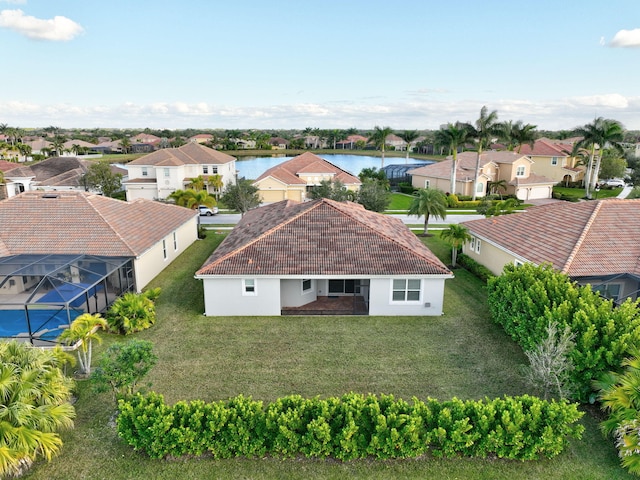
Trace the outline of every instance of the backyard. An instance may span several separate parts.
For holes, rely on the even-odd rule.
[[[483,284],[464,270],[456,269],[456,278],[447,282],[444,317],[304,317],[204,318],[202,286],[192,275],[224,236],[210,233],[207,239],[198,241],[149,285],[163,288],[158,303],[158,324],[135,337],[152,341],[159,360],[148,378],[152,389],[164,395],[167,402],[196,399],[211,401],[243,394],[266,402],[295,392],[304,396],[338,396],[349,391],[393,394],[398,398],[477,399],[529,392],[518,374],[518,365],[526,362],[522,351],[489,318]],[[114,427],[115,407],[109,394],[94,394],[85,380],[78,383],[76,429],[64,433],[62,453],[50,463],[39,462],[26,477],[32,479],[122,479],[145,478],[163,479],[220,478],[402,478],[529,479],[533,478],[594,479],[632,478],[621,469],[613,444],[601,436],[597,422],[588,414],[582,421],[586,428],[582,441],[572,441],[564,453],[554,459],[529,462],[457,458],[451,459],[422,458],[417,460],[336,462],[331,460],[270,458],[217,460],[211,458],[152,460],[120,443]],[[448,262],[450,251],[437,235],[424,239],[436,254]],[[111,343],[130,339],[105,334],[94,359]]]

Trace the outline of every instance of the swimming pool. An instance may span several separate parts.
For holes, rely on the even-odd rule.
[[[65,309],[29,309],[29,321],[31,328],[31,333],[34,338],[51,342],[55,341],[60,334],[69,324],[69,318]],[[26,313],[24,309],[18,309],[14,310],[0,310],[0,338],[29,338],[29,325],[26,318]],[[69,309],[69,315],[72,321],[81,314],[71,309]]]

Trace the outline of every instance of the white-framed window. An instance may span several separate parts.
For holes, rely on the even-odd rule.
[[[481,249],[481,241],[480,239],[476,239],[476,246],[475,244],[476,249],[476,253],[479,254]]]
[[[391,302],[401,302],[405,303],[410,302],[421,302],[421,289],[422,283],[421,279],[392,279],[392,287]]]
[[[424,188],[430,188],[430,180],[425,180],[424,183]]]
[[[484,183],[480,182],[479,181],[476,188],[476,192],[479,193],[483,193],[484,191]]]
[[[257,294],[257,283],[256,279],[243,279],[242,282],[242,292],[243,296],[256,296]]]
[[[311,291],[312,287],[312,280],[310,279],[303,279],[302,282],[302,293],[307,293]]]
[[[475,248],[476,238],[472,236],[470,242],[470,250],[471,252],[475,251]]]
[[[164,168],[164,175],[165,177],[169,177],[170,175],[170,169],[168,168]]]
[[[209,168],[208,166],[204,165],[203,168],[203,174],[208,174]]]
[[[163,239],[162,243],[163,253],[163,257],[165,261],[167,258],[167,252],[166,239]]]
[[[144,177],[148,176],[148,167],[142,167],[142,176]]]
[[[525,171],[526,169],[524,165],[523,165],[516,167],[516,177],[524,177],[525,175]]]
[[[174,251],[177,251],[178,249],[177,237],[177,233],[175,232],[173,232],[173,241]]]
[[[551,160],[551,165],[553,166],[557,166],[558,164],[558,157],[552,157]]]
[[[212,166],[211,169],[211,173],[214,174],[218,174],[218,167],[216,166]]]

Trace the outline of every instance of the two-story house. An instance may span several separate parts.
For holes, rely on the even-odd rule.
[[[568,184],[582,180],[584,176],[585,167],[577,165],[577,158],[571,155],[572,147],[570,144],[565,144],[557,143],[551,140],[543,138],[535,141],[533,146],[526,144],[520,146],[519,153],[530,157],[534,163],[532,168],[535,173],[546,177],[552,180],[556,183]]]
[[[165,199],[173,192],[177,190],[184,190],[196,178],[200,176],[205,180],[205,186],[210,193],[215,193],[213,185],[208,185],[209,176],[220,175],[223,185],[234,184],[236,180],[236,158],[226,154],[196,143],[189,143],[180,147],[159,150],[139,158],[127,164],[128,175],[129,179],[124,184],[128,202],[137,198],[156,199]]]
[[[526,155],[508,151],[485,151],[480,156],[480,166],[475,196],[480,197],[487,195],[489,182],[496,182],[505,181],[501,193],[508,195],[511,194],[522,200],[551,198],[554,181],[532,171],[533,161]],[[472,196],[475,183],[475,172],[477,153],[469,151],[458,153],[457,160],[455,192],[451,192],[451,172],[453,159],[450,155],[446,160],[407,171],[412,177],[412,185],[416,188],[434,188],[459,195]]]

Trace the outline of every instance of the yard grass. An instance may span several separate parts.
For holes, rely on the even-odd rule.
[[[224,236],[209,234],[207,239],[197,242],[151,283],[163,289],[157,304],[158,324],[135,337],[152,341],[159,360],[148,378],[153,389],[165,395],[167,402],[189,399],[218,400],[241,394],[266,402],[295,392],[304,396],[336,396],[350,391],[393,394],[404,399],[434,397],[443,400],[456,396],[467,400],[529,392],[518,374],[518,365],[526,362],[522,351],[488,317],[484,284],[464,270],[456,269],[454,279],[448,281],[445,296],[445,314],[441,317],[302,317],[204,318],[202,285],[192,275]],[[382,461],[362,460],[343,463],[330,460],[268,458],[217,460],[206,458],[159,461],[150,459],[119,442],[113,423],[115,409],[109,394],[93,394],[85,381],[78,383],[76,429],[63,434],[64,446],[60,455],[50,463],[38,463],[26,477],[32,479],[187,479],[240,478],[262,479],[281,478],[340,478],[529,479],[616,479],[631,478],[621,469],[612,443],[602,438],[595,420],[586,414],[583,423],[587,429],[582,441],[572,441],[565,453],[554,459],[529,462],[496,460],[423,458],[410,460]],[[448,261],[450,249],[437,235],[423,239],[438,256]],[[104,334],[105,342],[97,348],[95,359],[110,343],[129,339]]]
[[[585,188],[573,188],[557,186],[553,186],[553,192],[557,194],[561,194],[579,199],[585,198]],[[601,188],[598,192],[594,191],[592,193],[592,199],[602,199],[607,198],[616,197],[622,192],[622,187],[609,189],[610,188]]]

